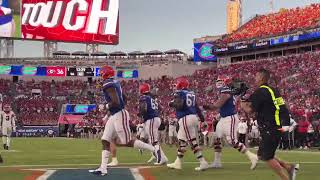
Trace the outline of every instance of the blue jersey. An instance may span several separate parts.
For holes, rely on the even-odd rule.
[[[221,117],[225,117],[230,116],[236,114],[235,98],[231,93],[231,89],[229,87],[225,87],[220,90],[220,93],[226,93],[231,94],[231,96],[220,109],[220,115]]]
[[[183,108],[181,110],[177,110],[176,113],[177,120],[178,119],[180,119],[188,115],[195,115],[197,114],[196,109],[196,96],[194,92],[193,91],[185,90],[180,90],[175,93],[175,97],[178,97],[182,99],[183,101]]]
[[[107,103],[111,102],[111,98],[106,89],[110,88],[114,88],[119,99],[120,103],[118,107],[110,107],[109,110],[112,115],[113,115],[122,110],[125,108],[125,102],[123,96],[122,89],[119,81],[112,79],[108,79],[103,82],[103,91],[105,99],[107,102]]]
[[[159,111],[158,111],[159,109],[157,101],[149,95],[144,95],[140,97],[139,103],[146,103],[147,109],[146,113],[143,116],[144,121],[145,121],[155,118],[155,117],[159,117]]]
[[[6,24],[12,21],[13,20],[13,16],[11,15],[8,15],[4,16],[0,16],[0,25]],[[8,0],[2,0],[2,4],[0,4],[0,6],[7,8],[9,8],[9,4]]]

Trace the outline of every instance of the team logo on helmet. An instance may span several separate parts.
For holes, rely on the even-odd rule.
[[[188,79],[184,77],[179,77],[181,78],[177,78],[176,81],[176,89],[178,90],[185,89],[189,88],[189,83]]]
[[[139,93],[142,94],[150,93],[150,89],[151,89],[150,85],[146,83],[144,83],[140,85],[139,88]]]
[[[216,88],[219,89],[223,88],[227,86],[231,83],[231,78],[228,76],[221,75],[219,76],[218,77],[216,81]]]
[[[115,71],[111,66],[105,65],[107,66],[103,66],[100,70],[100,75],[104,80],[107,79],[111,78],[115,76]]]

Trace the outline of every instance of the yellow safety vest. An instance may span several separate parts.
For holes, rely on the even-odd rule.
[[[283,98],[281,97],[276,98],[274,92],[270,87],[263,85],[264,86],[260,86],[260,88],[264,88],[268,90],[270,92],[272,99],[273,103],[275,106],[276,107],[275,116],[276,125],[281,126],[280,117],[279,118],[280,107],[281,105],[285,105],[285,102]]]

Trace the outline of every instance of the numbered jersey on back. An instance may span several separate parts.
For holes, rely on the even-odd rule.
[[[220,116],[224,118],[225,117],[226,117],[236,114],[236,102],[235,104],[236,100],[235,98],[231,93],[231,89],[229,87],[225,87],[220,90],[220,94],[226,93],[227,94],[231,94],[231,97],[226,101],[220,109]]]
[[[5,127],[15,127],[15,118],[16,118],[14,113],[11,111],[8,113],[7,113],[3,111],[1,111],[0,114],[0,126]]]
[[[125,101],[124,101],[122,89],[119,81],[112,79],[108,79],[103,82],[103,91],[105,99],[108,102],[106,103],[110,103],[111,101],[111,97],[109,93],[108,94],[107,89],[112,88],[114,88],[116,93],[116,95],[119,99],[119,103],[120,102],[118,107],[110,107],[109,110],[112,115],[113,115],[122,110],[125,108]]]
[[[146,104],[146,108],[147,110],[145,114],[143,116],[144,121],[152,119],[156,117],[159,117],[159,109],[158,104],[156,100],[157,99],[155,99],[149,95],[144,95],[140,97],[139,103],[144,103]]]
[[[196,96],[194,92],[193,91],[185,90],[180,90],[175,93],[175,97],[178,97],[183,100],[183,105],[182,109],[176,111],[176,115],[177,119],[180,119],[188,115],[195,114],[195,115],[197,114],[196,109]]]

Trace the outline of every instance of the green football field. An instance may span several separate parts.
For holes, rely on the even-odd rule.
[[[223,169],[211,169],[201,172],[194,171],[194,167],[198,165],[191,151],[187,151],[184,161],[183,170],[172,170],[165,167],[155,167],[144,163],[150,158],[150,153],[145,152],[141,155],[137,149],[119,148],[118,153],[118,159],[122,165],[121,168],[116,168],[110,169],[107,176],[101,177],[96,177],[87,173],[88,169],[97,167],[100,162],[101,148],[99,140],[68,139],[62,138],[16,138],[12,140],[12,147],[10,151],[0,150],[5,162],[0,167],[0,180],[18,180],[25,179],[30,180],[35,179],[47,172],[55,171],[48,179],[76,179],[80,180],[85,179],[114,179],[121,180],[138,178],[132,175],[136,171],[146,179],[157,179],[194,180],[196,179],[207,180],[272,180],[277,179],[271,171],[266,167],[264,163],[260,163],[255,171],[249,170],[249,164],[245,157],[234,150],[229,148],[224,148],[223,161]],[[320,151],[295,151],[287,152],[281,151],[277,153],[281,159],[293,162],[299,162],[301,169],[298,175],[298,180],[314,180],[319,179],[320,175],[319,167],[320,167]],[[168,157],[170,162],[174,161],[177,148],[166,146],[164,150]],[[205,149],[204,156],[211,162],[213,158],[212,149]],[[143,169],[137,170],[138,167]]]

